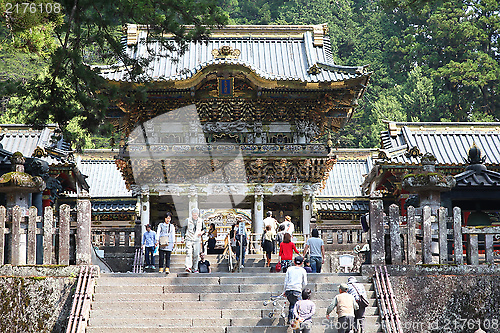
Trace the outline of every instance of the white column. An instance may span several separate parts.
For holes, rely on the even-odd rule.
[[[191,215],[191,211],[196,208],[197,209],[199,209],[198,204],[198,190],[196,186],[197,185],[191,185],[189,189],[189,195],[188,193],[189,201],[189,206],[188,217],[192,216]]]
[[[254,191],[254,213],[253,228],[254,232],[258,235],[262,234],[264,230],[263,221],[264,217],[263,210],[264,212],[263,197],[264,188],[260,184],[255,186]]]
[[[302,228],[304,236],[305,235],[309,235],[310,233],[310,225],[312,214],[312,190],[310,186],[306,184],[303,188],[302,200],[302,218],[303,224]]]
[[[146,232],[146,228],[145,226],[150,223],[150,210],[149,191],[149,187],[147,187],[142,189],[141,196],[141,223],[142,235]]]

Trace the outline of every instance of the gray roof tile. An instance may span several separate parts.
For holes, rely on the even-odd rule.
[[[351,198],[363,196],[360,187],[364,180],[364,175],[369,173],[371,166],[371,161],[369,158],[365,160],[340,160],[336,162],[330,172],[327,180],[325,186],[317,196],[318,198],[325,197],[334,197]]]
[[[387,151],[392,162],[401,163],[411,163],[418,162],[413,158],[405,157],[406,149],[398,149],[406,145],[408,149],[416,146],[422,154],[429,153],[433,154],[437,159],[438,164],[463,164],[468,154],[470,147],[475,143],[477,147],[481,149],[483,156],[486,156],[486,163],[493,164],[500,164],[500,123],[394,123],[398,129],[396,135],[390,136],[389,131],[381,132],[382,149]]]
[[[333,82],[347,80],[367,75],[356,72],[364,67],[347,67],[335,65],[332,59],[329,38],[324,36],[322,46],[315,46],[311,31],[305,31],[301,37],[254,37],[250,36],[230,37],[212,37],[206,42],[192,42],[188,44],[187,50],[181,57],[175,52],[171,52],[160,47],[158,41],[145,43],[146,34],[143,30],[139,34],[139,42],[135,45],[126,46],[126,54],[135,59],[151,55],[150,49],[154,55],[153,59],[146,69],[143,79],[155,81],[165,81],[184,80],[190,78],[205,67],[216,64],[237,64],[249,68],[264,79],[307,82]],[[101,70],[101,75],[110,81],[128,81],[126,69],[114,69],[110,66],[94,66]],[[223,46],[229,46],[242,52],[236,59],[226,58],[214,58],[212,51]],[[315,75],[311,75],[306,72],[315,64],[323,64],[321,72]],[[178,57],[178,61],[173,60]]]
[[[90,187],[89,193],[91,198],[106,197],[132,197],[132,192],[127,189],[125,183],[119,170],[118,170],[114,160],[79,160],[77,164],[82,174],[89,176],[86,180]]]

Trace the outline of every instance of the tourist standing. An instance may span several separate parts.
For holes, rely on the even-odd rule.
[[[313,229],[311,233],[312,237],[308,239],[304,248],[303,255],[305,256],[308,250],[310,250],[310,258],[311,268],[313,273],[321,273],[322,264],[324,263],[325,252],[324,245],[324,241],[319,237],[319,233],[317,229]]]
[[[191,217],[186,219],[186,224],[185,243],[187,252],[186,257],[185,264],[185,268],[186,272],[197,272],[197,264],[199,260],[199,254],[201,251],[201,237],[205,230],[205,228],[202,220],[199,216],[199,210],[196,208],[191,211]]]
[[[274,248],[273,242],[274,242],[276,234],[269,224],[268,226],[267,224],[264,234],[263,239],[264,237],[263,248],[264,252],[265,251],[266,255],[267,263],[266,261],[265,267],[270,267],[271,259]]]
[[[159,271],[161,274],[164,270],[166,274],[170,274],[170,260],[172,251],[175,244],[175,226],[171,223],[172,217],[171,213],[167,211],[163,222],[159,224],[158,229],[159,253]]]
[[[248,244],[247,234],[246,231],[246,226],[243,230],[243,234],[240,234],[240,230],[239,226],[236,226],[235,241],[236,239],[236,261],[239,262],[240,258],[240,249],[241,251],[241,262],[239,268],[244,268],[245,256],[246,249]],[[237,219],[240,224],[243,220],[240,218]]]
[[[209,239],[208,240],[207,252],[208,254],[212,254],[215,253],[216,239],[217,235],[217,231],[216,227],[214,223],[211,223],[209,228],[208,235]]]
[[[310,333],[312,326],[312,317],[315,313],[316,308],[314,303],[310,299],[311,293],[310,289],[307,288],[302,291],[302,300],[299,300],[295,305],[294,310],[294,314],[295,318],[299,323],[298,329],[295,329],[295,333]]]
[[[339,294],[335,296],[332,302],[329,306],[326,313],[326,318],[330,319],[329,315],[335,308],[338,315],[338,326],[337,324],[338,333],[350,333],[354,328],[354,324],[355,312],[358,308],[358,305],[353,296],[347,292],[348,288],[347,284],[343,283],[339,285]]]
[[[360,283],[358,283],[356,277],[348,277],[348,293],[352,295],[355,299],[360,309],[355,310],[355,325],[358,333],[364,333],[365,315],[365,311],[366,307],[364,305],[360,300],[362,295],[367,300],[367,294],[364,286]]]
[[[307,274],[301,265],[302,265],[303,259],[300,255],[294,258],[294,266],[288,268],[285,276],[283,296],[286,296],[289,303],[289,310],[287,324],[291,324],[290,323],[294,316],[294,313],[293,313],[295,305],[299,299],[301,299],[302,290],[304,289],[307,284]]]
[[[142,246],[144,250],[145,254],[145,269],[155,269],[154,256],[155,247],[159,244],[158,243],[156,237],[156,232],[152,230],[151,231],[151,226],[152,225],[148,224],[145,226],[146,230],[146,231],[143,236],[142,242]]]
[[[295,245],[291,240],[291,236],[289,233],[285,233],[283,237],[284,238],[282,243],[280,244],[280,248],[279,255],[281,262],[281,268],[284,273],[286,273],[288,267],[290,267],[292,263],[293,253],[294,252],[300,255],[300,254]]]
[[[236,229],[237,225],[236,223],[232,225],[231,228],[229,235],[229,240],[232,252],[235,253],[236,253],[236,237],[235,239],[236,233]]]
[[[279,225],[278,221],[271,215],[273,215],[271,211],[268,211],[267,213],[267,217],[263,220],[264,226],[264,230],[266,230],[267,226],[270,226],[275,235],[276,235],[278,231]],[[273,253],[275,253],[276,249],[276,236],[275,236],[272,242],[272,247],[273,245],[272,252]]]

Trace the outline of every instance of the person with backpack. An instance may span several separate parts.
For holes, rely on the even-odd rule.
[[[274,247],[273,244],[276,235],[274,231],[270,225],[267,225],[263,235],[262,238],[263,239],[262,244],[262,248],[266,255],[267,263],[266,261],[265,267],[270,267],[271,260]]]
[[[348,277],[348,293],[352,295],[355,299],[360,309],[355,310],[355,325],[357,333],[364,333],[365,315],[365,310],[367,306],[366,301],[367,303],[367,294],[363,284],[357,282],[357,279],[354,277]]]

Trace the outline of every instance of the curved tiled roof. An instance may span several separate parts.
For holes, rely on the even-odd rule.
[[[385,131],[381,133],[382,150],[387,153],[392,163],[409,163],[418,162],[417,159],[405,156],[407,150],[417,146],[421,154],[430,153],[436,157],[438,164],[454,164],[458,165],[463,164],[468,154],[469,150],[474,143],[482,152],[486,159],[485,164],[500,164],[500,123],[389,123],[389,131]]]
[[[362,160],[340,160],[335,163],[332,169],[329,173],[325,186],[316,197],[318,198],[323,197],[334,197],[351,198],[363,196],[360,185],[363,183],[365,175],[369,173],[372,165],[371,158],[369,158]]]
[[[86,180],[90,187],[89,193],[91,198],[108,197],[132,197],[132,192],[127,189],[123,178],[120,172],[117,168],[114,160],[79,160],[77,163],[81,173],[87,176]]]
[[[267,80],[310,82],[337,82],[356,78],[363,75],[364,67],[354,67],[340,66],[333,63],[329,38],[322,35],[322,42],[318,44],[312,31],[306,31],[310,26],[304,26],[302,33],[287,37],[278,37],[270,35],[254,37],[250,34],[237,36],[214,36],[205,42],[188,42],[186,52],[181,55],[176,52],[169,51],[158,42],[145,42],[147,35],[146,30],[140,30],[137,34],[137,42],[126,46],[126,54],[133,59],[152,58],[142,78],[154,81],[176,81],[188,79],[209,66],[222,64],[231,65],[239,65],[249,69],[259,76]],[[111,81],[128,81],[127,72],[122,63],[115,66],[107,66],[99,67],[102,76]],[[240,51],[239,57],[216,58],[212,53],[213,50],[220,50],[224,45]],[[309,73],[312,66],[319,69],[315,74]],[[271,30],[267,25],[263,29]]]

